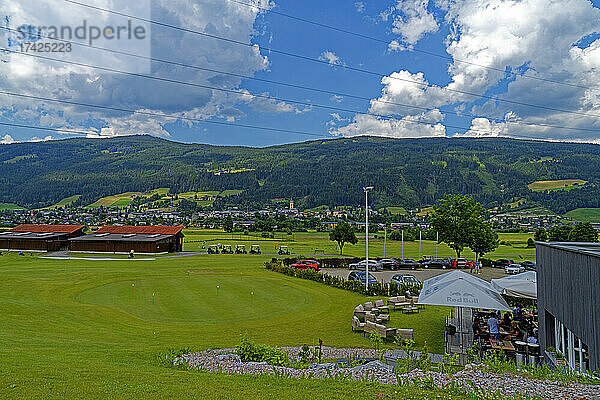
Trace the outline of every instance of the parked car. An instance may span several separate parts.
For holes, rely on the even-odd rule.
[[[393,259],[389,258],[391,259],[383,259],[379,260],[379,262],[382,266],[383,269],[386,269],[395,270],[399,268],[399,264],[398,264],[397,260]]]
[[[380,262],[379,262],[375,260],[369,260],[369,265],[368,263],[369,270],[374,272],[381,271],[383,268]],[[361,262],[355,263],[350,264],[349,267],[350,270],[365,270],[367,265],[366,260],[362,260]]]
[[[410,269],[415,270],[421,266],[422,265],[418,262],[414,260],[410,259],[404,259],[402,260],[397,260],[399,270],[400,269]]]
[[[422,262],[421,265],[422,267],[427,269],[432,268],[436,268],[445,269],[450,268],[451,264],[450,264],[449,260],[439,259],[433,259]]]
[[[364,284],[365,282],[365,277],[366,273],[357,271],[351,271],[348,277],[348,281],[358,281]],[[377,283],[377,281],[375,277],[369,273],[369,283]]]
[[[509,259],[499,259],[491,262],[491,267],[498,268],[504,268],[507,266],[515,263],[513,260]]]
[[[450,261],[453,268],[458,269],[468,269],[475,268],[475,262],[472,260],[467,259],[463,258],[457,258]]]
[[[416,285],[421,283],[414,275],[406,274],[397,274],[399,275],[394,275],[391,279],[390,283],[401,285],[404,284]]]
[[[521,263],[521,266],[525,268],[525,270],[536,271],[536,262],[534,261],[525,261]]]
[[[292,268],[302,270],[306,270],[311,269],[315,271],[319,271],[320,269],[319,263],[315,260],[300,260],[290,266]]]
[[[504,269],[505,274],[516,274],[520,273],[525,272],[525,268],[520,264],[516,263],[512,263],[514,264],[507,265]]]

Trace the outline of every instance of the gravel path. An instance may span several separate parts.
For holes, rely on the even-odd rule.
[[[269,374],[295,378],[325,378],[337,376],[350,380],[370,380],[385,384],[397,384],[399,379],[403,384],[432,379],[437,387],[443,388],[452,382],[471,391],[470,381],[480,389],[491,392],[500,390],[507,395],[525,394],[536,395],[544,399],[600,399],[600,385],[586,385],[575,383],[564,386],[552,381],[503,376],[483,371],[471,365],[467,365],[465,369],[453,375],[430,371],[424,372],[417,370],[397,376],[392,367],[378,361],[371,361],[366,364],[351,368],[341,368],[335,363],[312,364],[306,369],[296,369],[253,362],[242,363],[235,349],[208,350],[200,352],[185,354],[174,363],[200,368],[208,372],[216,372],[228,374],[247,374],[254,375]],[[373,349],[351,349],[322,347],[322,355],[324,359],[331,359],[355,357],[368,358],[379,358],[378,352]],[[279,347],[292,359],[296,359],[302,348],[296,347]],[[388,350],[387,355],[392,354]]]

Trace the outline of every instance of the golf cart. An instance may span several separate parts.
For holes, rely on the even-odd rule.
[[[288,246],[280,246],[279,249],[278,254],[281,255],[290,255],[290,250],[289,252]]]
[[[232,251],[231,245],[223,245],[222,248],[221,253],[224,254],[233,254],[233,249]]]
[[[246,245],[236,245],[235,252],[235,254],[247,254],[247,252],[245,246]]]
[[[219,254],[219,250],[217,245],[209,245],[208,248],[208,254]]]
[[[251,250],[250,248],[249,254],[261,254],[260,246],[258,245],[251,245]]]

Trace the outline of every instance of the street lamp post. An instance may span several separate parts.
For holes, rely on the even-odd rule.
[[[363,187],[365,194],[365,231],[366,245],[365,280],[365,287],[368,294],[369,270],[369,253],[368,236],[369,232],[368,227],[369,229],[368,222],[368,192],[374,188],[372,187]]]
[[[385,259],[386,255],[386,250],[387,234],[387,224],[384,228],[384,247],[383,256]]]

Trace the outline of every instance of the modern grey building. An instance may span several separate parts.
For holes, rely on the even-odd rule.
[[[564,355],[568,367],[575,371],[600,371],[600,244],[588,243],[553,243],[537,242],[537,275],[539,338],[541,351],[547,361],[554,361],[554,357],[546,350],[550,347]]]

